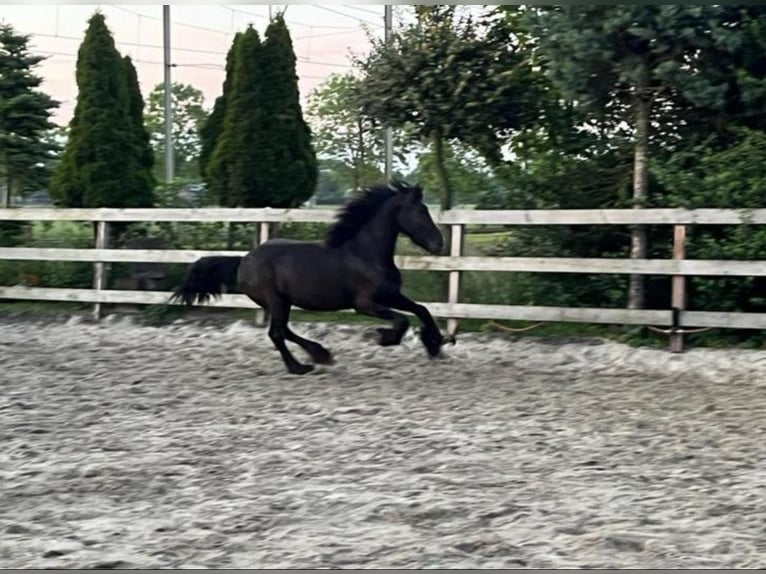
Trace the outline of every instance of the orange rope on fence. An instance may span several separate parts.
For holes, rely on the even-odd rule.
[[[694,329],[662,329],[651,326],[648,326],[648,329],[654,332],[665,334],[694,334],[704,332],[713,329],[713,327],[706,327]]]
[[[701,333],[713,329],[713,327],[706,327],[694,329],[662,329],[648,325],[648,329],[655,332],[663,334],[692,334]],[[487,323],[489,325],[505,332],[517,333],[529,331],[544,324],[541,322],[522,328],[511,328],[492,320]]]
[[[520,328],[513,328],[505,326],[491,319],[488,324],[502,331],[515,333],[528,331],[544,324],[541,322],[526,327]]]

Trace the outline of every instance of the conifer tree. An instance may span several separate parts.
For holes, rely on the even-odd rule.
[[[44,184],[47,173],[40,167],[55,149],[48,138],[42,137],[55,126],[50,120],[52,112],[59,104],[48,95],[38,89],[43,79],[34,73],[34,69],[46,57],[30,54],[28,46],[30,36],[17,33],[11,25],[0,25],[0,174],[3,178],[0,182],[0,207],[9,207],[12,195]]]
[[[290,34],[282,15],[280,14],[271,21],[266,31],[262,55],[262,71],[261,84],[262,96],[261,131],[253,154],[261,158],[263,184],[267,205],[275,207],[297,207],[311,197],[314,192],[318,177],[318,166],[315,152],[312,146],[310,129],[304,119],[300,103],[295,55]],[[262,203],[260,196],[255,202],[248,198],[248,203]]]
[[[153,204],[153,190],[146,171],[147,158],[138,141],[135,119],[131,111],[131,99],[127,67],[116,47],[103,15],[97,12],[89,19],[85,37],[79,48],[76,69],[78,97],[70,127],[69,138],[60,163],[52,179],[51,192],[60,205],[68,207],[147,207]]]
[[[230,90],[224,96],[224,111],[223,124],[206,170],[206,176],[210,182],[212,194],[218,199],[219,205],[227,207],[260,207],[266,204],[258,199],[263,189],[261,182],[263,176],[262,167],[264,159],[258,156],[256,142],[260,136],[262,107],[260,96],[262,81],[260,70],[262,44],[257,31],[250,25],[233,46],[234,51]]]
[[[204,177],[211,193],[223,207],[298,207],[314,193],[318,175],[316,156],[311,144],[311,133],[303,117],[300,104],[293,48],[285,22],[280,15],[268,26],[264,42],[252,26],[236,38],[227,58],[227,75],[223,90],[202,133],[203,143],[202,163]]]
[[[242,35],[239,31],[235,36],[226,58],[225,78],[222,87],[222,94],[216,98],[212,111],[200,129],[201,150],[199,156],[199,163],[200,175],[210,189],[216,188],[216,183],[208,173],[208,168],[214,151],[223,129],[227,98],[231,90],[238,43]]]
[[[151,204],[153,200],[152,191],[156,183],[153,173],[155,158],[151,144],[150,135],[144,124],[144,102],[137,76],[136,70],[129,56],[125,56],[123,60],[126,76],[127,100],[130,128],[133,133],[133,144],[138,163],[135,180],[130,184],[135,186],[135,196],[143,199],[143,203]]]

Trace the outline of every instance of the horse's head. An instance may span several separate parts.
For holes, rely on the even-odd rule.
[[[410,238],[414,243],[432,254],[441,254],[444,248],[444,241],[441,233],[431,217],[430,213],[423,201],[423,192],[421,186],[410,186],[402,184],[396,186],[399,205],[397,217],[397,223],[400,231]]]

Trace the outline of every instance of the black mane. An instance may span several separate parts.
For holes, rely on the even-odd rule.
[[[352,200],[348,202],[338,215],[336,221],[327,232],[325,243],[328,247],[339,247],[354,237],[359,231],[377,212],[385,202],[393,197],[399,192],[409,190],[409,185],[401,183],[395,183],[390,186],[385,184],[375,185],[360,192]]]

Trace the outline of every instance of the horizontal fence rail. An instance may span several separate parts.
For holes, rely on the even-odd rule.
[[[655,209],[537,210],[465,210],[435,211],[431,213],[436,223],[454,225],[631,225],[635,224],[658,225],[715,225],[766,224],[766,209],[693,209],[659,208]],[[211,223],[216,222],[253,223],[327,223],[333,221],[337,211],[326,209],[223,208],[132,208],[128,209],[102,208],[16,208],[12,209],[0,209],[0,220],[27,221],[179,222]]]
[[[766,276],[766,261],[693,260],[591,258],[486,257],[466,256],[400,256],[395,257],[396,264],[403,269],[426,271],[480,271],[621,274],[704,276]],[[0,259],[17,260],[96,262],[192,263],[203,256],[228,256],[245,255],[247,251],[201,250],[75,249],[61,248],[0,248]]]
[[[396,263],[404,269],[449,272],[449,288],[447,302],[424,302],[434,316],[449,318],[449,330],[455,331],[458,319],[511,320],[545,322],[575,322],[669,327],[678,347],[678,334],[685,328],[725,328],[766,329],[766,314],[684,310],[684,279],[693,276],[766,276],[766,261],[698,260],[685,259],[683,246],[688,225],[766,225],[766,209],[739,210],[729,209],[609,209],[605,210],[572,210],[490,211],[456,210],[432,213],[436,223],[452,226],[452,240],[446,256],[397,256]],[[95,304],[98,315],[102,304],[163,304],[168,302],[168,292],[106,289],[105,263],[191,263],[206,255],[245,255],[243,251],[156,249],[107,249],[108,223],[122,222],[250,223],[260,224],[254,238],[255,245],[269,239],[269,223],[329,223],[335,220],[336,210],[320,209],[240,209],[218,208],[186,209],[84,209],[23,208],[0,210],[0,221],[78,221],[95,223],[97,228],[95,249],[0,247],[0,260],[94,262],[94,289],[72,289],[13,286],[0,287],[0,299],[83,302]],[[664,275],[673,276],[672,310],[587,308],[475,304],[459,303],[460,273],[469,271]],[[462,247],[466,226],[593,225],[639,225],[674,226],[674,259],[495,257],[464,256]],[[244,295],[226,294],[209,306],[258,309],[256,305]]]

